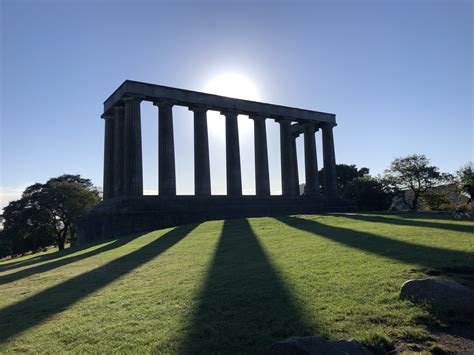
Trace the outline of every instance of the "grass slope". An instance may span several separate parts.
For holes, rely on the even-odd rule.
[[[454,271],[474,268],[474,223],[470,221],[454,221],[442,216],[436,217],[417,215],[368,215],[346,216],[324,215],[205,222],[199,225],[188,225],[53,253],[32,256],[0,263],[0,353],[13,351],[42,352],[84,351],[91,352],[129,351],[140,352],[255,352],[278,340],[294,335],[320,335],[331,338],[355,338],[369,344],[380,338],[422,340],[429,334],[422,320],[431,319],[427,311],[408,302],[399,300],[399,287],[406,279],[422,276],[426,270],[442,270],[455,277],[463,276]]]

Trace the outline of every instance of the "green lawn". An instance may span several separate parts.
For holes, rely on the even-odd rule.
[[[0,262],[0,353],[12,351],[39,352],[104,352],[119,351],[179,353],[212,352],[256,352],[276,341],[295,335],[320,335],[330,338],[354,338],[369,344],[380,338],[423,342],[427,339],[430,316],[427,311],[399,298],[399,288],[406,279],[421,277],[426,273],[441,272],[465,282],[470,280],[461,272],[474,269],[474,221],[454,221],[447,216],[425,215],[320,215],[308,216],[219,221],[177,227],[63,251]]]

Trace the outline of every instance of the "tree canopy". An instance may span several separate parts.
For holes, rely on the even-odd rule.
[[[359,208],[364,211],[381,211],[386,210],[391,206],[392,200],[392,194],[386,191],[383,185],[379,180],[368,175],[363,175],[365,176],[355,178],[347,184],[344,193],[344,197],[357,203]]]
[[[453,180],[453,177],[449,174],[442,174],[436,166],[430,165],[430,160],[424,155],[419,155],[416,154],[405,157],[397,158],[391,162],[390,168],[385,170],[383,180],[384,185],[394,193],[402,198],[404,204],[413,210],[417,210],[421,196],[433,187],[441,185]],[[407,198],[406,192],[410,192],[413,198]]]
[[[461,186],[462,190],[468,194],[469,196],[469,203],[473,201],[472,200],[474,195],[474,165],[471,161],[458,170],[456,173],[459,179]]]
[[[336,167],[337,186],[340,193],[342,193],[345,189],[347,184],[356,178],[364,176],[369,174],[369,169],[365,167],[358,169],[355,164],[348,165],[346,164],[337,164]],[[324,187],[325,185],[324,167],[318,171],[318,175],[319,181],[321,186]]]
[[[82,178],[78,175],[63,175],[49,180],[44,184],[36,183],[26,188],[19,200],[11,202],[4,210],[4,229],[0,236],[1,244],[4,249],[3,254],[12,255],[19,255],[31,251],[35,252],[47,246],[54,244],[62,251],[67,240],[73,240],[76,234],[78,218],[100,201],[98,192],[93,186],[90,180]]]

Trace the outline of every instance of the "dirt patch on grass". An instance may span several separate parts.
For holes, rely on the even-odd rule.
[[[473,354],[474,350],[474,327],[472,323],[470,324],[459,324],[451,326],[447,328],[436,328],[430,329],[429,340],[421,342],[410,339],[399,339],[394,344],[394,350],[390,353],[391,355],[415,352],[429,352],[433,354]]]
[[[444,352],[458,354],[472,354],[474,351],[474,327],[472,323],[467,325],[459,325],[451,326],[449,329],[435,330],[431,333],[431,336],[434,340]]]

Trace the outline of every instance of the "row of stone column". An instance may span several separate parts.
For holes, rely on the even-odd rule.
[[[143,194],[143,179],[140,106],[141,98],[123,98],[123,106],[115,106],[113,114],[104,116],[105,122],[104,186],[104,199],[122,196],[138,196]],[[320,197],[316,148],[315,133],[320,127],[322,130],[325,179],[325,191],[328,197],[334,197],[336,193],[336,179],[334,145],[332,129],[334,124],[306,122],[304,126],[304,149],[306,182],[305,195],[310,195],[316,199]],[[176,196],[175,160],[173,130],[172,101],[157,101],[159,117],[159,194],[163,196]],[[194,114],[194,140],[195,196],[211,196],[211,190],[207,116],[207,109],[202,107],[189,107]],[[282,192],[283,196],[299,196],[299,185],[295,139],[299,136],[299,132],[293,133],[291,121],[282,118],[276,120],[280,125],[281,166]],[[241,170],[238,125],[237,120],[238,112],[225,111],[221,113],[225,118],[227,195],[232,196],[242,196]],[[256,115],[250,117],[254,122],[255,168],[256,196],[270,196],[267,138],[265,121],[266,117]]]

